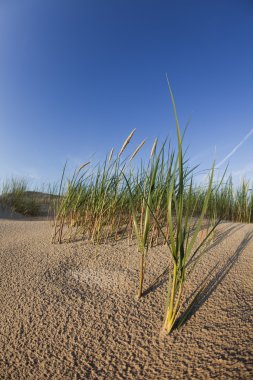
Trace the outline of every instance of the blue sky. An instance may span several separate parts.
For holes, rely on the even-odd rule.
[[[125,138],[133,128],[137,128],[132,147],[134,149],[142,139],[147,138],[147,143],[142,155],[147,154],[156,135],[162,140],[165,136],[175,139],[175,129],[171,104],[165,76],[167,71],[176,101],[181,127],[191,118],[185,142],[189,147],[189,154],[194,164],[200,163],[202,168],[209,168],[214,157],[219,163],[234,149],[253,128],[253,2],[249,0],[180,0],[176,1],[162,0],[0,0],[0,178],[15,176],[27,176],[37,184],[58,180],[66,158],[71,167],[79,166],[93,155],[94,160],[102,159],[112,146],[119,148]],[[253,134],[229,158],[229,170],[237,181],[243,176],[253,179]],[[220,166],[225,168],[227,162]]]

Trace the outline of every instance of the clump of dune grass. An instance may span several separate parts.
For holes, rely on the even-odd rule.
[[[148,167],[145,173],[145,178],[142,177],[142,183],[137,182],[137,190],[139,186],[139,194],[141,194],[139,205],[137,204],[131,187],[129,181],[125,175],[124,175],[127,185],[130,197],[130,203],[132,215],[132,221],[138,244],[138,251],[140,255],[139,278],[139,285],[137,297],[139,299],[143,293],[143,288],[145,268],[145,262],[150,243],[150,233],[152,228],[151,215],[151,210],[158,206],[157,191],[157,180],[159,177],[159,168],[161,170],[160,159],[164,149],[164,145],[157,157],[156,157],[154,148],[150,158]],[[155,148],[157,141],[156,139],[153,146]],[[137,149],[139,150],[143,144],[140,144]],[[138,212],[140,212],[140,217],[138,217]]]
[[[145,213],[149,215],[142,195],[142,191],[146,198],[155,161],[159,157],[156,153],[157,145],[157,139],[153,145],[150,158],[146,165],[142,164],[132,167],[133,160],[144,145],[145,139],[128,155],[124,156],[130,142],[134,135],[135,130],[133,130],[123,144],[118,154],[112,149],[101,164],[86,163],[78,168],[71,177],[67,179],[64,171],[58,198],[54,203],[54,230],[52,241],[56,242],[69,241],[77,239],[87,239],[95,243],[107,242],[112,239],[116,241],[127,236],[129,243],[137,232],[136,226],[133,222],[133,209],[134,209],[140,234],[145,238],[145,246],[151,246],[161,241],[165,244],[169,237],[169,227],[167,221],[167,194],[172,175],[172,164],[174,151],[168,142],[164,142],[157,164],[154,189],[152,189],[152,202],[156,219],[166,230],[165,234],[166,238],[162,235],[157,223],[152,215],[148,217],[148,227],[144,227]],[[209,205],[205,215],[210,219],[217,218],[230,221],[248,223],[253,221],[253,197],[249,182],[244,181],[241,186],[234,187],[231,176],[225,181],[223,177],[219,185],[209,196]],[[194,205],[192,213],[194,217],[200,216],[208,191],[208,186],[196,185],[193,175],[190,199],[191,207]],[[190,175],[194,168],[187,168],[187,161],[184,157],[184,180],[189,179],[184,183],[183,194],[183,203],[187,202]],[[175,205],[172,201],[172,212],[175,213]],[[175,181],[179,187],[179,182]]]
[[[162,329],[163,333],[169,334],[174,327],[180,309],[184,286],[186,280],[189,273],[194,267],[201,255],[200,250],[219,222],[215,222],[212,228],[200,242],[197,239],[206,214],[211,194],[213,190],[214,164],[211,170],[207,189],[202,204],[199,215],[194,217],[195,208],[199,200],[193,197],[193,173],[188,167],[184,159],[183,145],[174,98],[169,83],[168,84],[173,106],[177,132],[177,155],[174,156],[174,151],[170,156],[170,163],[168,172],[169,176],[165,189],[165,202],[164,207],[166,214],[167,236],[164,231],[164,226],[160,221],[156,214],[155,204],[153,198],[156,186],[156,180],[159,167],[163,166],[164,162],[161,158],[164,151],[164,146],[153,162],[151,162],[151,170],[147,175],[148,191],[139,187],[142,198],[145,205],[145,214],[144,223],[138,224],[134,204],[131,188],[127,180],[136,235],[141,259],[140,264],[140,283],[138,296],[142,296],[142,289],[144,273],[144,261],[148,248],[148,234],[150,230],[150,224],[151,214],[160,231],[169,249],[173,264],[173,270],[169,277],[168,291],[164,321]],[[189,307],[190,309],[194,303],[194,299]]]
[[[52,218],[56,200],[58,197],[56,193],[57,189],[56,184],[43,184],[39,186],[35,186],[31,187],[28,180],[24,178],[13,177],[4,181],[1,187],[0,200],[0,206],[7,208],[13,212],[21,214],[25,216],[41,216],[45,217]]]
[[[180,310],[182,296],[185,282],[192,266],[195,265],[198,258],[198,253],[201,247],[207,239],[209,234],[215,229],[217,223],[214,224],[212,231],[208,234],[199,242],[196,240],[202,226],[207,210],[211,194],[213,190],[214,163],[210,172],[206,193],[203,199],[199,215],[193,221],[193,213],[196,205],[192,202],[193,182],[193,177],[188,175],[185,169],[183,157],[183,144],[174,98],[168,81],[168,85],[173,106],[177,132],[178,149],[176,159],[174,164],[172,177],[167,192],[167,222],[169,229],[169,237],[168,246],[172,257],[173,265],[173,271],[169,276],[169,280],[167,300],[165,314],[162,331],[169,334],[173,329]],[[192,228],[194,224],[194,229],[192,234]],[[192,307],[194,300],[190,306]],[[174,216],[173,209],[175,210]]]
[[[217,190],[211,194],[210,198],[209,207],[207,213],[208,217],[210,217],[214,214],[219,218],[229,221],[245,223],[249,223],[253,222],[253,216],[252,199],[253,195],[252,188],[249,181],[244,178],[241,183],[234,187],[233,181],[230,175],[226,180],[223,178]],[[198,206],[196,208],[196,213],[199,213],[207,190],[202,187],[194,190],[194,196],[199,198]]]
[[[237,189],[236,196],[235,208],[236,218],[238,221],[243,222],[250,223],[251,219],[252,205],[251,206],[252,198],[252,191],[250,188],[249,182],[245,180],[243,180],[241,186]]]
[[[2,205],[8,207],[12,212],[16,212],[26,216],[38,216],[40,207],[38,202],[32,194],[29,194],[28,187],[28,181],[24,178],[13,178],[5,181],[3,185],[2,190],[1,201]]]
[[[122,159],[122,155],[134,134],[134,129],[129,135],[123,144],[118,154],[115,157],[113,148],[109,154],[101,165],[91,166],[90,162],[86,163],[73,173],[72,178],[67,180],[67,184],[64,185],[64,169],[61,182],[59,194],[59,200],[56,211],[54,229],[52,240],[54,242],[61,242],[65,239],[71,240],[80,236],[89,240],[95,243],[106,241],[113,235],[116,241],[120,230],[124,227],[127,228],[129,223],[129,200],[126,196],[126,185],[123,179],[123,174],[126,167],[126,159]],[[130,179],[133,175],[131,171],[128,174]]]

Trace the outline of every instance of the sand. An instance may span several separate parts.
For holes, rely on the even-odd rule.
[[[145,283],[147,290],[145,297],[140,301],[135,300],[138,271],[138,258],[135,245],[128,246],[126,241],[97,246],[82,241],[57,245],[50,245],[51,226],[49,221],[43,221],[5,216],[0,221],[0,297],[1,311],[0,334],[0,378],[21,380],[52,379],[153,379],[253,379],[253,274],[253,225],[224,223],[220,226],[218,235],[187,285],[185,297],[186,301],[207,275],[205,295],[201,297],[189,320],[183,327],[164,339],[159,338],[167,286],[167,275],[163,276],[150,290],[149,286],[168,266],[168,257],[166,247],[156,247],[149,256],[148,273]]]

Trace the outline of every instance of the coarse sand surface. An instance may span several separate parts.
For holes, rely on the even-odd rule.
[[[186,285],[182,313],[194,291],[203,283],[204,288],[190,317],[184,326],[163,339],[159,336],[163,318],[167,287],[168,249],[162,245],[150,250],[145,281],[145,296],[138,302],[135,297],[138,280],[138,256],[134,242],[129,245],[126,240],[95,246],[90,243],[82,241],[52,245],[50,241],[52,227],[50,221],[10,217],[4,214],[0,222],[0,379],[27,380],[54,379],[130,379],[160,380],[171,379],[253,379],[253,225],[222,223],[213,241]]]

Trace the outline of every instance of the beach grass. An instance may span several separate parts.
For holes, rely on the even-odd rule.
[[[28,193],[28,181],[24,178],[11,178],[10,180],[6,180],[3,185],[2,189],[1,200],[2,205],[10,208],[12,212],[16,212],[23,215],[32,216],[37,216],[39,212],[39,205],[35,197]]]
[[[215,179],[215,163],[211,164],[204,184],[197,183],[195,179],[196,167],[189,167],[189,160],[183,147],[184,134],[181,133],[174,97],[168,81],[169,90],[175,117],[177,137],[177,146],[173,147],[167,140],[160,145],[157,138],[153,143],[149,159],[145,166],[142,162],[133,168],[132,160],[140,151],[146,141],[144,140],[128,153],[126,152],[135,133],[135,128],[127,137],[118,153],[112,149],[101,164],[94,165],[90,162],[86,162],[75,171],[70,179],[65,179],[65,166],[62,174],[59,195],[56,205],[52,242],[72,241],[78,238],[85,239],[95,244],[127,238],[129,242],[135,237],[139,256],[139,280],[137,288],[137,300],[144,295],[146,263],[148,252],[156,244],[165,244],[168,248],[168,263],[172,262],[172,270],[170,270],[164,320],[162,328],[162,335],[171,333],[176,325],[181,326],[185,321],[196,301],[197,295],[193,295],[186,310],[180,318],[180,313],[185,282],[205,251],[204,249],[212,240],[217,226],[222,219],[248,223],[252,222],[253,197],[249,182],[243,181],[240,187],[235,188],[231,177],[225,180],[225,173],[220,180]]]
[[[186,311],[180,316],[185,283],[189,276],[204,253],[207,245],[212,241],[217,225],[223,220],[248,223],[253,222],[253,193],[249,181],[243,180],[240,186],[235,187],[231,176],[225,180],[225,172],[221,179],[215,179],[215,161],[211,165],[203,185],[196,182],[196,167],[191,167],[184,146],[185,132],[181,132],[174,98],[168,81],[168,86],[173,107],[177,137],[177,144],[174,148],[170,141],[166,140],[160,144],[157,138],[153,142],[149,158],[144,165],[142,161],[133,167],[133,158],[140,154],[146,140],[142,140],[135,149],[129,149],[136,130],[132,130],[123,143],[118,153],[112,148],[102,163],[94,164],[88,160],[75,170],[70,179],[66,175],[66,163],[62,172],[59,188],[50,202],[50,208],[53,204],[54,225],[52,235],[52,243],[70,242],[79,239],[87,240],[95,244],[100,244],[127,238],[129,243],[135,238],[139,259],[139,279],[137,287],[137,300],[144,295],[146,265],[148,254],[154,245],[163,244],[168,247],[168,262],[170,269],[164,319],[162,329],[162,335],[171,333],[176,325],[181,326],[185,321],[196,301],[197,294],[192,296]],[[29,191],[27,181],[23,179],[13,179],[5,182],[2,189],[1,202],[15,211],[25,215],[34,216],[39,214],[40,205],[33,192]]]
[[[14,177],[5,180],[2,185],[0,195],[0,206],[7,208],[13,213],[18,213],[25,216],[48,216],[52,217],[55,207],[54,205],[56,196],[55,193],[56,189],[56,185],[48,185],[39,187],[32,188],[29,186],[29,182],[26,178],[22,177]]]

